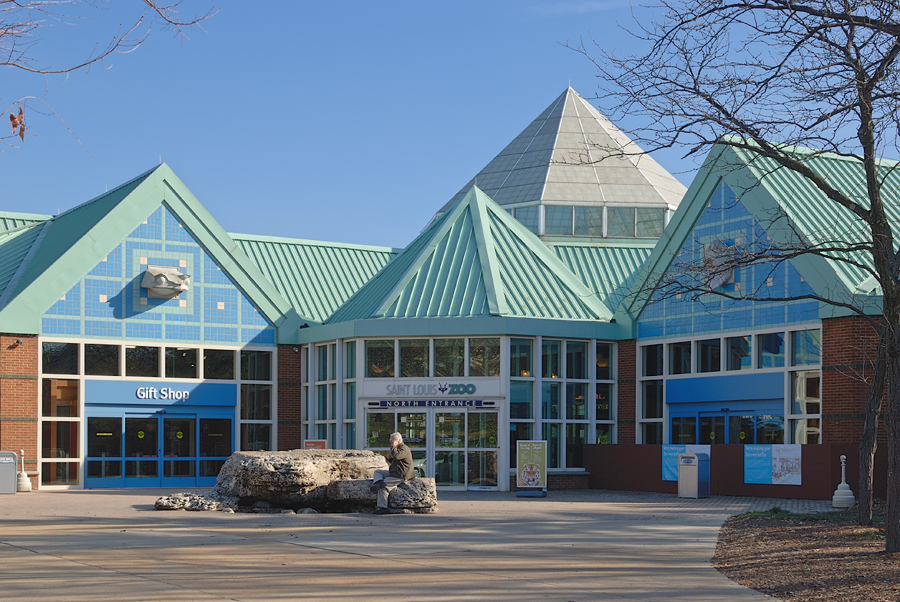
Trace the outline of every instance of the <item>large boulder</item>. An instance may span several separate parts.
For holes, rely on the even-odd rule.
[[[279,452],[235,452],[225,463],[218,476],[213,495],[238,498],[240,506],[249,506],[258,501],[265,501],[278,508],[313,508],[319,510],[327,510],[329,505],[328,486],[332,481],[367,479],[372,477],[375,469],[387,469],[387,463],[383,456],[368,450],[294,450]]]
[[[390,511],[396,513],[432,513],[437,511],[437,495],[435,482],[433,478],[416,478],[412,480],[402,483],[391,491],[388,498],[388,506]],[[376,493],[370,490],[371,481],[365,480],[337,480],[328,485],[326,492],[328,512],[366,512],[373,509],[376,499]]]

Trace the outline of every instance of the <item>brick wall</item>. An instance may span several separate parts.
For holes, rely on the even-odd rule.
[[[548,490],[553,491],[585,489],[590,488],[590,473],[582,472],[584,473],[550,473],[548,476]],[[517,491],[517,480],[515,475],[510,475],[510,491]]]
[[[25,450],[25,467],[27,472],[34,472],[38,470],[37,459],[37,431],[39,423],[38,404],[38,338],[33,335],[0,334],[0,450],[17,452]],[[39,480],[36,476],[31,478],[33,488],[37,489]],[[24,344],[18,345],[16,340],[21,340]]]
[[[832,444],[857,443],[861,437],[869,388],[873,374],[873,365],[876,354],[877,336],[865,319],[857,316],[822,320],[822,443]],[[879,440],[884,440],[884,431],[882,423],[879,429]]]
[[[297,449],[301,447],[301,400],[302,396],[301,361],[302,354],[299,346],[283,345],[278,347],[278,435],[277,450],[284,450]]]
[[[618,425],[617,443],[636,443],[636,426],[635,422],[636,406],[636,340],[627,340],[618,343],[617,377],[618,385],[617,421]]]

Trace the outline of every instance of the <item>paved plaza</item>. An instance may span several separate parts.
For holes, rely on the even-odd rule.
[[[375,516],[364,514],[229,514],[218,512],[154,511],[153,502],[167,490],[101,491],[34,492],[0,497],[0,600],[55,601],[191,601],[388,600],[471,601],[679,601],[704,602],[764,600],[769,597],[731,582],[710,566],[719,528],[728,515],[778,506],[795,511],[828,511],[830,502],[727,497],[691,500],[667,494],[597,491],[550,492],[546,499],[521,499],[509,492],[441,492],[438,514]]]

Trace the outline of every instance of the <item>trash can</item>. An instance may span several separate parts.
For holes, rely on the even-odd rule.
[[[18,457],[16,453],[8,451],[0,451],[0,494],[15,494],[17,490],[17,469]]]
[[[708,498],[710,494],[709,459],[708,454],[698,453],[696,454],[680,454],[678,465],[678,497],[691,498]]]

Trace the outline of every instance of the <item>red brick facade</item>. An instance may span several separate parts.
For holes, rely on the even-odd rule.
[[[822,320],[822,443],[831,444],[858,443],[861,437],[865,414],[866,403],[873,371],[877,339],[875,333],[865,319],[856,316]],[[885,429],[879,428],[879,438],[883,440]]]
[[[302,416],[301,411],[302,387],[302,355],[299,346],[281,345],[278,351],[278,434],[277,449],[284,450],[299,449],[301,445]]]
[[[636,413],[636,340],[627,340],[618,343],[617,362],[617,372],[618,392],[617,411],[616,415],[618,424],[617,443],[636,443],[636,423],[635,419]]]
[[[38,406],[38,338],[33,335],[0,334],[0,449],[17,453],[21,450],[25,450],[25,467],[27,472],[31,474],[32,487],[37,488],[38,484],[37,446],[39,421]]]

